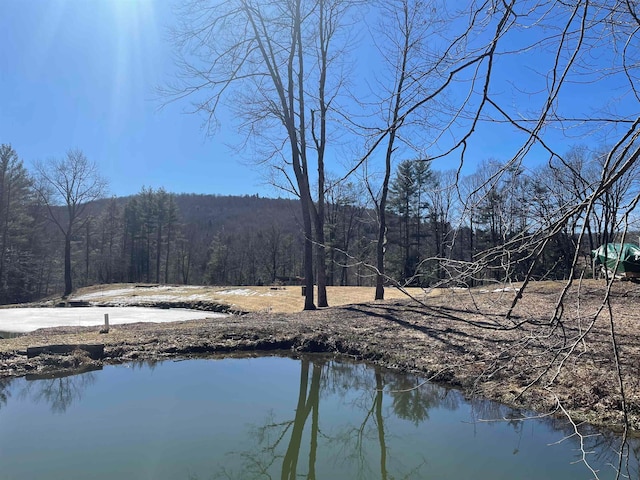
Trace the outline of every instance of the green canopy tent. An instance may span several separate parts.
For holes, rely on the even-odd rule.
[[[616,243],[609,243],[599,247],[598,249],[592,251],[593,264],[595,273],[597,267],[600,266],[600,268],[608,277],[613,276],[617,278],[630,279],[640,278],[640,249],[637,245],[626,243],[622,244]]]

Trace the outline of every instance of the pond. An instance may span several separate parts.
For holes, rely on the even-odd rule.
[[[46,379],[21,378],[0,380],[0,479],[46,478],[50,480],[76,478],[108,479],[121,478],[152,479],[361,479],[479,479],[586,479],[594,476],[581,460],[578,439],[556,419],[519,420],[525,414],[488,401],[467,402],[459,392],[441,388],[411,376],[402,376],[380,368],[315,356],[296,359],[278,357],[205,359],[114,366],[74,376]],[[614,478],[619,438],[601,435],[586,438],[587,460],[602,478]],[[637,459],[633,457],[628,467],[633,478],[638,478]]]

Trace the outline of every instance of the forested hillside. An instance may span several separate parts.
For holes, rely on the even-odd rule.
[[[69,237],[70,275],[73,288],[95,284],[130,282],[233,285],[301,284],[304,280],[304,237],[298,200],[237,196],[173,194],[161,189],[144,188],[131,197],[92,200],[74,205],[74,222],[70,222],[71,201],[45,196],[39,175],[30,175],[11,146],[3,145],[0,151],[0,302],[7,303],[24,302],[65,291],[65,243]],[[568,207],[588,191],[588,187],[574,188],[594,181],[603,158],[576,147],[566,157],[571,161],[563,168],[544,165],[535,171],[511,170],[508,175],[494,176],[505,167],[496,163],[482,163],[475,174],[459,178],[455,172],[432,171],[427,162],[402,161],[391,177],[385,245],[387,282],[429,287],[440,284],[473,285],[489,281],[517,281],[525,278],[554,279],[590,274],[590,250],[605,242],[620,239],[622,220],[618,210],[635,191],[632,176],[622,177],[588,215],[572,214]],[[350,183],[336,184],[327,189],[327,202],[324,211],[324,244],[314,246],[327,257],[327,285],[375,285],[375,256],[379,230],[377,206],[362,188]],[[564,219],[561,228],[548,237],[539,253],[534,233],[543,224]]]

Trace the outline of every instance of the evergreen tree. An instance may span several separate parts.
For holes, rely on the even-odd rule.
[[[410,281],[420,274],[418,270],[421,258],[420,246],[421,228],[424,218],[423,214],[428,205],[427,198],[427,191],[433,187],[433,173],[427,160],[405,160],[398,165],[395,175],[391,182],[389,190],[389,205],[392,213],[397,214],[399,225],[399,243],[402,253],[402,261],[400,276],[403,281]]]
[[[31,179],[14,149],[9,145],[2,144],[0,148],[0,303],[15,303],[30,300],[36,288],[37,280],[37,263],[35,259],[34,245],[29,239],[38,227],[30,211],[30,207],[34,200]]]

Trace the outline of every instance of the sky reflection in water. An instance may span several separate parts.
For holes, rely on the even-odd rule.
[[[309,356],[298,360],[275,357],[240,359],[169,361],[158,364],[111,366],[99,371],[53,379],[0,381],[0,479],[46,478],[51,479],[83,478],[190,479],[389,479],[463,478],[520,479],[592,479],[591,471],[581,462],[576,438],[553,445],[567,435],[560,422],[549,419],[517,421],[522,414],[489,401],[466,402],[457,391],[446,390],[411,376],[400,376],[379,368]],[[608,463],[617,463],[618,438],[589,437],[589,461],[602,478],[615,478],[615,471]],[[637,461],[633,458],[631,476],[637,478]],[[513,418],[492,423],[479,420]]]

